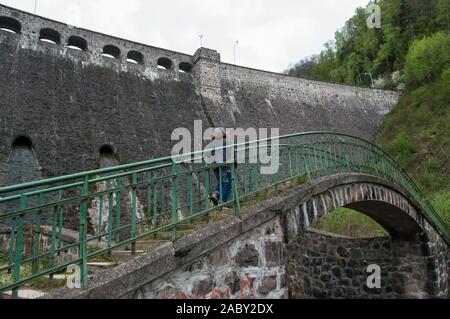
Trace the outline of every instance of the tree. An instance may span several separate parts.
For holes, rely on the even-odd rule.
[[[406,58],[405,71],[406,81],[409,88],[414,88],[423,85],[429,84],[439,79],[443,71],[449,67],[450,67],[450,34],[442,32],[438,32],[432,36],[421,39],[414,42],[411,47]]]

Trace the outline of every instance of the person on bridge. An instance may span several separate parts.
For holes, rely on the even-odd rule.
[[[232,145],[233,143],[227,140],[226,131],[222,128],[217,128],[213,138],[213,142],[209,145],[209,149],[211,149],[212,157],[212,163],[214,166],[214,173],[217,181],[217,185],[213,193],[209,199],[213,202],[214,206],[218,206],[219,204],[223,204],[227,202],[230,196],[232,189],[232,177],[230,160],[232,157],[232,149],[225,147],[228,145]]]

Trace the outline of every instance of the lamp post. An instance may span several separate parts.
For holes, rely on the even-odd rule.
[[[202,49],[203,45],[203,35],[201,35],[203,34],[199,35],[200,41],[200,46]]]
[[[371,80],[371,84],[372,82],[371,86],[372,88],[376,87],[374,85],[373,77],[371,73],[370,72],[366,72],[365,74],[370,76]]]
[[[239,42],[240,41],[236,41],[236,42],[233,48],[233,52],[234,64],[236,64],[236,47]]]
[[[35,15],[37,11],[37,4],[38,0],[35,0],[34,13]]]

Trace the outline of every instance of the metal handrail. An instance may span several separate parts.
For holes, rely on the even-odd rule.
[[[133,244],[140,239],[170,231],[172,240],[177,238],[180,225],[210,213],[217,208],[211,206],[208,199],[212,182],[211,171],[215,169],[221,174],[225,168],[220,165],[209,165],[205,163],[184,162],[185,158],[204,160],[205,153],[201,151],[174,157],[167,157],[36,181],[15,185],[0,187],[0,225],[5,224],[9,230],[9,242],[4,251],[5,262],[0,265],[0,291],[13,290],[13,297],[17,297],[19,288],[41,277],[62,271],[70,264],[79,264],[81,268],[81,279],[83,287],[87,287],[87,262],[89,258],[108,253],[123,245]],[[301,178],[312,182],[315,178],[340,173],[365,173],[383,178],[400,187],[418,203],[424,215],[444,240],[450,243],[448,230],[444,222],[414,182],[390,156],[371,142],[345,133],[327,132],[307,132],[267,138],[218,148],[216,150],[232,148],[236,152],[244,152],[247,161],[237,167],[231,164],[232,184],[232,199],[220,206],[231,206],[239,217],[241,201],[266,190],[275,189],[277,193],[279,184]],[[260,151],[263,146],[272,152],[276,148],[280,150],[280,168],[274,175],[261,175],[261,162],[251,163],[247,162],[250,151]],[[64,243],[63,238],[64,227],[79,230],[79,239],[74,243]],[[40,247],[41,238],[40,227],[44,224],[51,226],[52,230],[47,247]],[[94,242],[103,241],[107,248],[95,248]],[[27,243],[32,246],[25,255],[23,247]],[[25,234],[26,225],[32,225],[30,234]],[[67,253],[76,249],[76,259]],[[96,218],[96,223],[89,224],[88,218]]]

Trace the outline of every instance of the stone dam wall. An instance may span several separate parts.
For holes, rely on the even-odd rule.
[[[0,86],[0,186],[93,169],[100,167],[100,149],[106,145],[116,154],[119,163],[125,164],[168,155],[175,142],[170,140],[172,130],[184,126],[193,132],[194,120],[202,120],[205,128],[212,126],[270,128],[280,128],[281,133],[317,130],[332,130],[346,132],[374,140],[381,121],[398,99],[397,92],[377,90],[313,81],[222,63],[218,52],[201,47],[194,55],[184,54],[129,41],[64,24],[0,5],[0,72],[3,76]],[[30,152],[15,152],[28,143]],[[24,166],[23,172],[14,174],[16,166]]]

